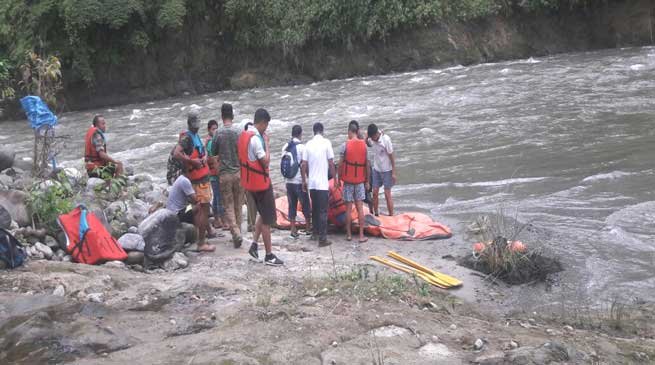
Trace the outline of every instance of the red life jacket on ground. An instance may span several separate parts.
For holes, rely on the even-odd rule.
[[[249,161],[248,154],[248,147],[251,139],[256,135],[255,132],[249,131],[245,131],[241,133],[238,142],[238,155],[240,166],[241,184],[245,190],[253,192],[264,191],[270,187],[271,183],[268,169],[264,170],[260,162],[258,161]]]
[[[70,212],[59,216],[58,222],[65,234],[67,239],[66,250],[72,257],[75,262],[89,264],[98,264],[107,261],[117,260],[122,261],[127,258],[127,254],[116,240],[107,230],[96,216],[91,212],[87,211],[86,220],[88,226],[88,230],[80,241],[80,222],[83,208],[79,206]]]
[[[338,216],[346,212],[346,208],[345,203],[342,196],[342,191],[340,187],[335,187],[334,183],[334,179],[329,180],[328,203],[328,221],[335,225],[339,225]]]
[[[365,183],[367,171],[366,170],[367,148],[366,143],[362,140],[354,138],[347,141],[345,151],[344,158],[341,162],[339,169],[340,169],[340,179],[347,183],[354,184]]]
[[[85,152],[84,156],[85,166],[87,171],[91,171],[96,168],[106,166],[107,162],[101,159],[93,143],[93,135],[99,130],[94,125],[87,130],[85,137]],[[104,145],[106,153],[106,142]]]
[[[205,162],[200,168],[194,168],[192,164],[187,161],[184,165],[187,172],[187,176],[191,182],[197,181],[201,180],[211,173],[208,166]],[[198,149],[194,146],[192,153],[189,156],[190,159],[202,159],[205,155],[205,153],[201,154]],[[185,134],[189,134],[185,131],[180,133],[179,138],[181,139]]]
[[[208,147],[209,147],[209,143],[212,139],[212,137],[208,135],[205,141],[205,147],[207,151],[208,161],[209,170],[209,174],[212,176],[217,176],[218,174],[218,164],[211,161],[216,161],[212,158],[208,157],[213,157],[211,152]]]

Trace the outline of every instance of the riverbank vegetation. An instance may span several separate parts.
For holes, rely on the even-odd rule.
[[[169,0],[41,0],[35,1],[7,0],[0,3],[0,88],[4,102],[14,97],[32,90],[20,88],[18,84],[24,77],[20,66],[30,61],[25,57],[33,52],[45,59],[56,56],[61,62],[67,87],[94,87],[97,76],[113,66],[127,64],[136,57],[160,52],[161,44],[171,37],[184,37],[191,39],[196,35],[194,26],[213,28],[203,33],[214,35],[207,41],[234,48],[246,49],[273,48],[279,50],[286,56],[293,56],[295,51],[312,42],[328,42],[348,47],[355,41],[382,39],[393,31],[427,26],[442,21],[463,21],[500,14],[506,16],[522,12],[556,11],[560,8],[586,6],[592,2],[585,0],[462,0],[455,1],[435,0],[326,0],[265,0],[261,1],[243,0],[203,1]],[[183,68],[186,61],[177,55],[160,54],[159,57],[175,57],[172,62]]]

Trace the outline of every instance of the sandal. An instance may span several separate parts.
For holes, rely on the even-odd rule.
[[[352,236],[346,236],[346,240],[348,241],[352,241]]]
[[[359,241],[359,243],[364,243],[368,241],[368,238],[366,237],[362,238],[360,238]]]

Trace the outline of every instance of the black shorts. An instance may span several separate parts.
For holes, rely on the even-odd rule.
[[[194,217],[193,210],[188,210],[185,208],[177,212],[177,215],[178,219],[181,223],[185,223],[194,224]]]
[[[266,190],[258,192],[248,192],[251,196],[256,206],[257,211],[261,217],[264,224],[267,225],[275,225],[277,215],[274,195],[272,186],[268,186],[270,187]]]

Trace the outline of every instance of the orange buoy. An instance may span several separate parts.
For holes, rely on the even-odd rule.
[[[475,253],[479,253],[483,252],[486,248],[486,246],[485,244],[481,242],[476,242],[478,243],[473,244],[473,250]]]
[[[525,253],[527,250],[527,246],[523,243],[522,242],[517,240],[510,243],[509,247],[511,252]]]

